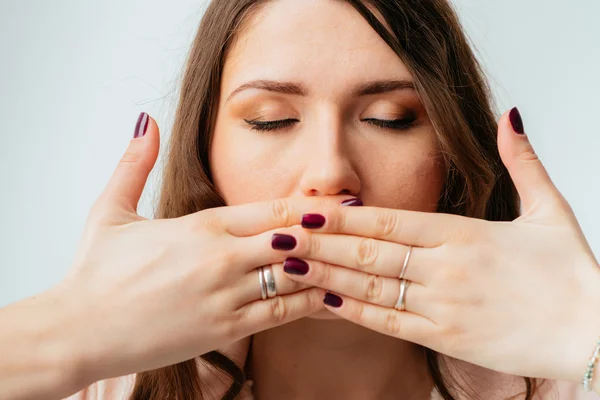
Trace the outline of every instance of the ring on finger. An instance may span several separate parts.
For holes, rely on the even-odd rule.
[[[258,273],[259,283],[261,290],[261,299],[263,300],[267,299],[268,292],[267,291],[267,287],[265,279],[263,272],[263,267],[258,267],[260,268],[257,268]]]
[[[264,280],[266,283],[267,296],[268,298],[272,298],[276,296],[277,294],[274,275],[273,272],[272,267],[273,266],[270,265],[262,267],[263,270]]]
[[[410,284],[410,281],[402,279],[400,282],[400,294],[397,302],[394,308],[398,309],[400,311],[405,311],[406,309],[406,296],[407,290]]]
[[[408,265],[412,250],[412,245],[409,245],[407,254],[406,255],[401,272],[398,279],[403,280]]]

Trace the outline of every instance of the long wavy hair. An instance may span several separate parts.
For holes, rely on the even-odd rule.
[[[435,130],[447,169],[445,184],[438,203],[438,211],[494,221],[511,221],[519,216],[519,198],[508,172],[500,161],[496,140],[497,125],[492,95],[483,71],[472,50],[455,12],[447,0],[345,0],[356,9],[401,59],[413,76],[417,91]],[[217,110],[222,71],[229,48],[246,21],[269,0],[213,0],[205,11],[188,57],[162,179],[162,185],[156,214],[156,218],[174,218],[226,204],[213,185],[209,163],[209,149]],[[203,390],[209,383],[200,381],[196,362],[207,363],[233,382],[222,400],[234,399],[240,392],[246,377],[244,370],[221,352],[213,351],[194,359],[156,370],[138,373],[130,400],[168,400],[203,399]],[[445,400],[454,400],[459,392],[476,399],[480,396],[461,387],[451,375],[444,357],[429,349],[424,349],[429,372],[436,388]],[[531,400],[539,384],[535,379],[524,378],[524,397]],[[376,10],[389,26],[389,31],[372,11]]]

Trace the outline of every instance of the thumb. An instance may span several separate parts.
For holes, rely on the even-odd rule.
[[[523,122],[519,110],[515,107],[501,116],[498,128],[498,145],[500,156],[510,175],[520,196],[523,210],[523,214],[545,207],[562,203],[562,196],[556,188],[533,148],[525,132]]]
[[[133,136],[127,148],[101,196],[98,200],[101,215],[107,213],[111,215],[118,211],[126,211],[137,215],[137,207],[149,174],[154,166],[159,152],[160,143],[159,130],[155,121],[147,113],[142,112],[138,118]]]

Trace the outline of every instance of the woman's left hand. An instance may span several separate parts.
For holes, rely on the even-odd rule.
[[[290,255],[309,264],[306,275],[288,274],[291,279],[330,290],[333,294],[327,294],[329,310],[348,320],[382,333],[420,344],[443,354],[498,371],[523,376],[580,381],[600,332],[600,268],[569,205],[553,184],[525,135],[514,132],[507,112],[500,120],[498,142],[502,159],[508,169],[521,197],[523,214],[513,222],[494,222],[452,215],[369,207],[341,207],[331,210],[319,210],[327,222],[322,228],[293,231],[299,239],[297,248]],[[404,312],[395,308],[400,292],[399,276],[410,245],[413,246],[404,278],[411,282],[406,292]],[[288,271],[293,271],[293,260],[286,263]]]

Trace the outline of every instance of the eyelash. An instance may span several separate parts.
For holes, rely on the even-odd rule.
[[[403,119],[389,120],[385,120],[370,118],[361,120],[383,129],[400,130],[407,130],[412,127],[417,119],[416,115]],[[259,131],[272,131],[288,127],[300,121],[294,119],[284,119],[286,120],[268,121],[245,120],[251,127],[251,129]]]

